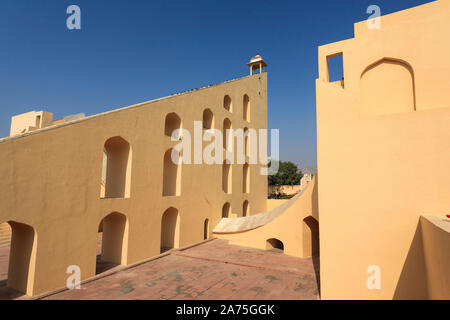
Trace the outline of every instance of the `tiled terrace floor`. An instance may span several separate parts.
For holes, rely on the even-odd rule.
[[[179,300],[204,299],[319,299],[317,279],[318,267],[314,268],[314,264],[318,264],[315,258],[302,259],[284,255],[278,252],[267,251],[231,245],[227,241],[215,239],[186,249],[170,251],[167,255],[143,263],[133,267],[120,270],[116,268],[114,273],[82,284],[80,290],[67,290],[44,297],[42,299],[175,299]],[[12,291],[6,288],[1,284],[6,275],[4,251],[0,247],[0,298],[17,298]]]

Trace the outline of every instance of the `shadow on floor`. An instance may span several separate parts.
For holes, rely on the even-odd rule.
[[[4,280],[0,281],[0,300],[13,300],[20,297],[24,296],[24,294],[13,289],[7,287],[7,280]]]
[[[161,254],[166,252],[174,248],[170,247],[162,247],[161,246],[160,251]]]

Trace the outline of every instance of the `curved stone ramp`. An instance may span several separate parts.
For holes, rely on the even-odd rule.
[[[297,201],[300,196],[305,192],[307,188],[292,198],[280,205],[268,211],[250,216],[237,218],[222,218],[218,225],[217,225],[213,231],[215,233],[230,233],[247,231],[263,226],[267,224],[276,218],[283,213]]]
[[[281,205],[266,212],[247,217],[237,218],[223,218],[214,229],[213,233],[217,238],[229,240],[231,244],[246,246],[261,249],[270,249],[267,240],[276,239],[282,242],[286,254],[299,257],[309,257],[314,253],[318,253],[318,222],[319,218],[318,214],[317,195],[317,174],[305,190]]]

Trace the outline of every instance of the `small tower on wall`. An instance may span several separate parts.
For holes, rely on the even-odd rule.
[[[259,68],[259,73],[260,73],[264,72],[264,68],[268,66],[267,65],[263,58],[258,54],[255,57],[251,58],[250,63],[249,61],[248,65],[250,68],[250,75],[251,75],[258,73],[256,72]]]

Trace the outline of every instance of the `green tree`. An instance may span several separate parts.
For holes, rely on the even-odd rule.
[[[279,161],[279,169],[277,173],[273,175],[268,175],[268,185],[300,185],[300,180],[303,176],[302,172],[299,169],[295,164],[289,161],[285,162],[283,161]],[[269,162],[269,167],[271,164]]]

